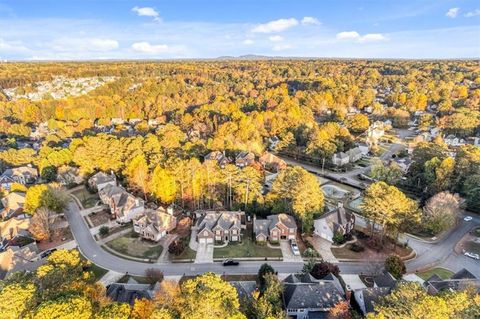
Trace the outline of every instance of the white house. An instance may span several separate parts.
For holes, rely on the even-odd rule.
[[[343,204],[339,203],[339,205],[337,209],[323,215],[318,219],[314,220],[314,233],[319,236],[333,243],[333,238],[336,233],[343,235],[349,234],[353,229],[355,225],[356,218],[354,214],[346,212],[344,208],[343,209]]]
[[[346,152],[347,153],[349,158],[349,162],[352,163],[357,161],[361,159],[363,155],[363,153],[359,146],[351,149]]]
[[[343,166],[349,163],[349,156],[348,154],[343,152],[338,152],[340,153],[335,153],[332,157],[332,163],[336,166]]]
[[[465,141],[464,140],[457,137],[451,134],[444,138],[444,142],[449,146],[453,146],[454,147],[458,146],[465,145]]]

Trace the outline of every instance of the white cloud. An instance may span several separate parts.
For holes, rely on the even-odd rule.
[[[468,12],[465,14],[465,17],[469,18],[471,17],[480,16],[480,9],[475,9],[474,11]]]
[[[275,45],[272,49],[274,51],[282,51],[287,50],[292,48],[293,47],[289,44],[277,44],[279,45]]]
[[[355,40],[360,38],[360,34],[358,32],[354,31],[345,31],[343,32],[337,33],[336,38],[340,40],[349,40],[353,39]]]
[[[283,41],[284,38],[282,36],[278,35],[273,35],[275,36],[271,36],[270,35],[269,40],[273,42],[278,42]]]
[[[294,18],[290,18],[288,19],[280,19],[268,22],[268,23],[258,25],[252,29],[252,32],[259,33],[269,33],[280,32],[286,30],[290,28],[298,25],[300,23]]]
[[[250,39],[245,39],[243,42],[243,44],[248,45],[250,45],[254,44],[254,41]]]
[[[450,8],[445,15],[448,17],[452,18],[456,18],[460,10],[458,7],[454,7],[456,8]]]
[[[159,14],[154,8],[150,7],[142,7],[134,6],[136,7],[132,8],[132,11],[137,13],[138,16],[143,16],[150,17],[154,18],[155,21],[160,21],[160,17]]]
[[[29,49],[23,45],[17,42],[8,42],[0,38],[0,52],[6,54],[25,53],[29,51]]]
[[[157,55],[158,54],[177,53],[179,52],[179,48],[173,47],[171,47],[165,44],[151,44],[148,42],[135,42],[131,46],[134,51],[138,53],[145,54]]]
[[[319,25],[321,24],[319,20],[317,18],[313,17],[304,17],[301,21],[302,24],[305,25]]]
[[[91,51],[100,52],[104,52],[113,50],[118,49],[119,45],[118,41],[113,39],[103,38],[58,38],[53,40],[51,44],[53,49],[59,51],[65,52],[70,51],[82,51],[86,52]]]
[[[358,39],[362,42],[375,42],[384,41],[388,39],[383,35],[379,33],[374,33],[370,34],[366,34]]]
[[[339,40],[353,40],[359,42],[375,42],[384,41],[388,39],[383,35],[384,34],[376,33],[366,34],[362,36],[358,32],[354,31],[347,31],[343,32],[337,33],[336,38]]]

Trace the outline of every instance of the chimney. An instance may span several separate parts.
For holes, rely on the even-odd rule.
[[[346,299],[349,303],[350,302],[352,293],[351,287],[348,285],[346,285]]]

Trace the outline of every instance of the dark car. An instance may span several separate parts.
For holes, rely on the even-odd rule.
[[[53,249],[47,250],[45,251],[40,254],[40,256],[42,259],[47,257],[57,250],[56,248],[51,248]]]
[[[239,265],[239,262],[232,259],[227,259],[223,261],[223,266],[235,266]]]

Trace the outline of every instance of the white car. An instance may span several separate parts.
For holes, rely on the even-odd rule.
[[[478,260],[480,260],[480,258],[479,254],[469,252],[465,252],[464,255],[471,258]]]
[[[296,240],[290,240],[291,250],[292,248],[293,255],[298,256],[300,255],[300,252],[298,247],[295,241]]]
[[[468,221],[467,222],[472,220],[473,218],[470,216],[466,216],[465,218],[464,216],[464,221]]]

